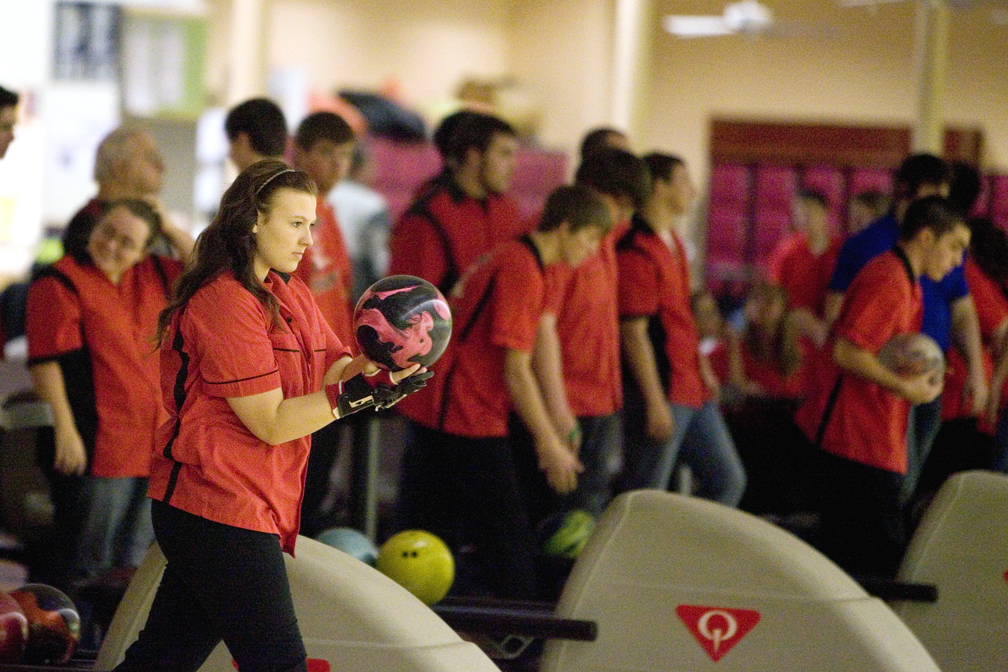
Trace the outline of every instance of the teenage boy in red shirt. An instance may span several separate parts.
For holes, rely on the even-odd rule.
[[[540,325],[533,357],[534,370],[557,431],[579,455],[585,469],[574,492],[560,502],[540,478],[529,486],[529,510],[535,522],[559,510],[583,509],[599,517],[610,499],[609,464],[619,444],[622,397],[615,241],[629,228],[630,216],[646,201],[651,183],[647,167],[639,157],[620,149],[595,149],[584,158],[575,174],[575,183],[592,189],[608,207],[614,225],[600,243],[598,252],[575,269],[559,263],[547,271],[548,304]],[[518,427],[515,449],[521,450],[530,443]]]
[[[895,335],[919,332],[923,313],[923,301],[919,278],[924,275],[937,282],[961,263],[971,235],[961,217],[939,196],[915,200],[906,210],[896,247],[866,263],[845,293],[840,313],[834,324],[819,369],[820,375],[807,402],[797,411],[796,422],[810,441],[821,450],[822,498],[821,549],[851,574],[893,575],[905,549],[907,533],[900,495],[907,469],[907,427],[910,404],[929,403],[941,394],[943,379],[932,372],[904,378],[885,367],[878,359],[879,349]]]
[[[688,463],[699,485],[698,495],[732,506],[739,504],[746,484],[744,469],[710,386],[709,362],[700,356],[698,334],[690,306],[691,274],[684,243],[675,229],[677,220],[687,212],[694,193],[687,169],[681,158],[655,152],[644,157],[652,178],[652,190],[644,210],[634,216],[631,230],[618,241],[620,334],[626,370],[624,392],[624,465],[622,488],[667,488],[677,462]]]
[[[411,405],[406,413],[415,424],[406,448],[400,495],[400,525],[430,530],[447,540],[460,564],[468,563],[458,552],[463,544],[473,544],[484,583],[498,598],[532,599],[538,596],[534,538],[520,493],[512,451],[507,436],[509,415],[516,412],[531,434],[541,470],[552,488],[561,494],[574,490],[581,464],[552,425],[531,368],[531,354],[545,303],[544,272],[552,265],[563,262],[575,267],[595,252],[611,221],[606,207],[590,189],[578,186],[557,188],[548,198],[537,230],[494,249],[460,279],[450,297],[455,332],[437,367],[444,373],[433,378],[420,403]],[[466,592],[470,587],[459,585],[456,592]]]
[[[417,198],[392,229],[389,241],[390,257],[389,275],[408,274],[423,278],[436,286],[447,296],[455,282],[476,259],[502,242],[513,239],[527,230],[516,202],[507,193],[515,169],[518,144],[515,130],[500,118],[480,113],[470,113],[461,116],[446,132],[447,138],[443,137],[445,170],[421,190]]]

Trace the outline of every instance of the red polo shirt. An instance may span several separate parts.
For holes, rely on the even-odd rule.
[[[152,461],[149,496],[196,515],[231,526],[277,534],[285,551],[292,554],[300,521],[300,505],[310,443],[310,435],[272,447],[254,436],[231,410],[226,398],[248,396],[280,388],[287,399],[321,390],[324,373],[339,358],[349,354],[324,319],[306,285],[296,277],[282,276],[271,270],[265,285],[277,301],[280,319],[275,325],[272,314],[229,273],[222,274],[197,291],[167,330],[161,350],[161,392],[171,417],[158,431],[157,448]]]
[[[511,240],[528,231],[528,224],[522,219],[517,203],[507,195],[491,194],[484,199],[476,199],[465,194],[447,173],[429,183],[393,228],[389,241],[390,257],[389,275],[408,274],[423,278],[436,286],[447,296],[456,280],[481,256],[503,242]]]
[[[668,397],[672,403],[697,409],[713,396],[703,383],[699,366],[699,340],[690,305],[690,271],[685,249],[678,235],[672,232],[672,246],[667,245],[639,216],[635,214],[631,230],[622,237],[617,245],[619,313],[621,319],[648,317],[661,333],[661,342],[654,343],[661,374],[667,370]]]
[[[622,408],[622,385],[617,284],[616,242],[630,227],[625,223],[612,228],[601,242],[597,253],[572,270],[562,264],[555,265],[563,270],[554,271],[552,266],[547,272],[550,310],[556,314],[566,392],[571,411],[578,417],[610,415]],[[562,283],[559,297],[554,297],[556,283]]]
[[[89,474],[100,477],[142,477],[148,475],[155,431],[168,416],[160,402],[158,358],[154,341],[159,313],[167,305],[166,292],[181,273],[181,263],[170,258],[148,256],[126,271],[118,284],[113,284],[103,272],[90,263],[82,263],[67,254],[32,283],[26,307],[26,333],[29,351],[29,365],[56,360],[69,353],[85,349],[90,359],[97,425]],[[88,382],[65,380],[72,404],[85,393],[74,387]]]
[[[784,287],[788,292],[788,304],[790,308],[806,308],[816,316],[823,317],[823,305],[842,242],[841,238],[833,238],[825,251],[818,255],[813,253],[804,234],[796,233],[780,243],[772,255],[767,274],[771,281]]]
[[[320,195],[316,208],[317,223],[313,231],[313,245],[306,250],[295,272],[310,288],[323,315],[341,342],[355,348],[352,325],[353,306],[352,297],[353,274],[351,262],[333,207]]]
[[[527,237],[502,244],[469,270],[458,283],[450,298],[454,329],[452,339],[427,389],[409,397],[399,404],[408,418],[428,427],[459,436],[478,438],[506,436],[508,416],[513,408],[504,378],[505,355],[508,349],[531,353],[544,304],[544,269],[535,247]]]
[[[832,338],[819,361],[818,379],[808,398],[796,415],[796,422],[810,440],[832,454],[879,469],[905,474],[907,469],[906,432],[910,403],[880,386],[841,369],[832,362]],[[889,251],[871,260],[858,274],[845,294],[840,314],[833,328],[833,338],[843,337],[857,347],[876,354],[886,342],[896,334],[919,332],[923,313],[923,304],[921,288],[902,252]]]

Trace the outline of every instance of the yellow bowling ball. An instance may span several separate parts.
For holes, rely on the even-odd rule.
[[[406,530],[393,535],[380,546],[376,568],[394,580],[427,605],[433,605],[445,596],[453,583],[455,570],[454,559],[447,545],[435,535],[422,530]]]

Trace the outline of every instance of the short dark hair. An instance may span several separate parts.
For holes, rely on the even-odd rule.
[[[544,232],[555,230],[566,220],[572,233],[588,227],[598,227],[604,235],[611,228],[612,222],[608,208],[598,195],[589,187],[575,184],[557,187],[547,198],[537,229]]]
[[[309,115],[302,120],[297,129],[294,140],[301,149],[309,151],[320,141],[328,141],[339,146],[355,140],[355,135],[351,127],[341,116],[329,111],[319,111]]]
[[[802,201],[810,201],[815,203],[825,210],[829,210],[829,201],[823,193],[817,190],[805,187],[799,190],[797,194],[797,198]]]
[[[580,147],[580,157],[582,161],[588,156],[593,153],[600,150],[613,148],[609,140],[612,135],[625,136],[623,132],[615,128],[609,127],[598,127],[587,132],[583,138]]]
[[[452,126],[447,142],[447,153],[444,158],[453,160],[458,164],[464,162],[469,149],[475,149],[481,153],[486,152],[497,135],[516,137],[516,131],[509,123],[493,115],[481,113],[471,113],[462,117]]]
[[[950,166],[950,178],[949,203],[960,212],[964,217],[969,215],[973,209],[982,191],[982,182],[980,172],[972,165],[963,161],[955,161]]]
[[[637,210],[643,208],[651,192],[651,174],[645,161],[633,154],[624,150],[614,149],[601,149],[587,156],[580,164],[575,175],[575,182],[591,188],[600,193],[616,197],[628,197]]]
[[[660,179],[664,181],[670,181],[675,168],[685,165],[685,161],[679,156],[656,152],[652,152],[644,156],[643,159],[647,166],[651,176],[652,180]]]
[[[235,141],[240,133],[247,133],[251,148],[260,155],[268,157],[282,156],[286,148],[288,129],[284,115],[280,107],[274,101],[264,98],[254,98],[241,103],[230,110],[225,121],[225,131],[230,141]]]
[[[877,216],[882,216],[888,209],[890,205],[890,199],[885,193],[875,190],[868,190],[857,193],[853,198],[854,202],[859,203],[870,209]]]
[[[959,224],[965,224],[963,217],[949,202],[947,198],[939,196],[929,196],[910,202],[900,226],[900,241],[910,241],[922,230],[926,228],[931,229],[937,238],[951,231]]]
[[[921,153],[909,156],[901,163],[894,176],[894,190],[896,198],[910,200],[915,198],[920,188],[924,185],[939,185],[948,184],[950,179],[948,164],[943,159],[931,154]]]
[[[468,109],[461,109],[444,117],[433,132],[432,141],[442,158],[447,159],[451,149],[451,140],[459,124],[468,117],[478,113]]]
[[[0,108],[7,107],[13,107],[17,105],[21,97],[16,92],[9,90],[2,86],[0,86]]]

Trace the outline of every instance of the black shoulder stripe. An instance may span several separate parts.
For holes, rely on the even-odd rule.
[[[37,271],[32,280],[33,282],[40,279],[48,277],[54,278],[70,290],[74,295],[80,295],[78,290],[69,276],[51,265],[47,265]]]

